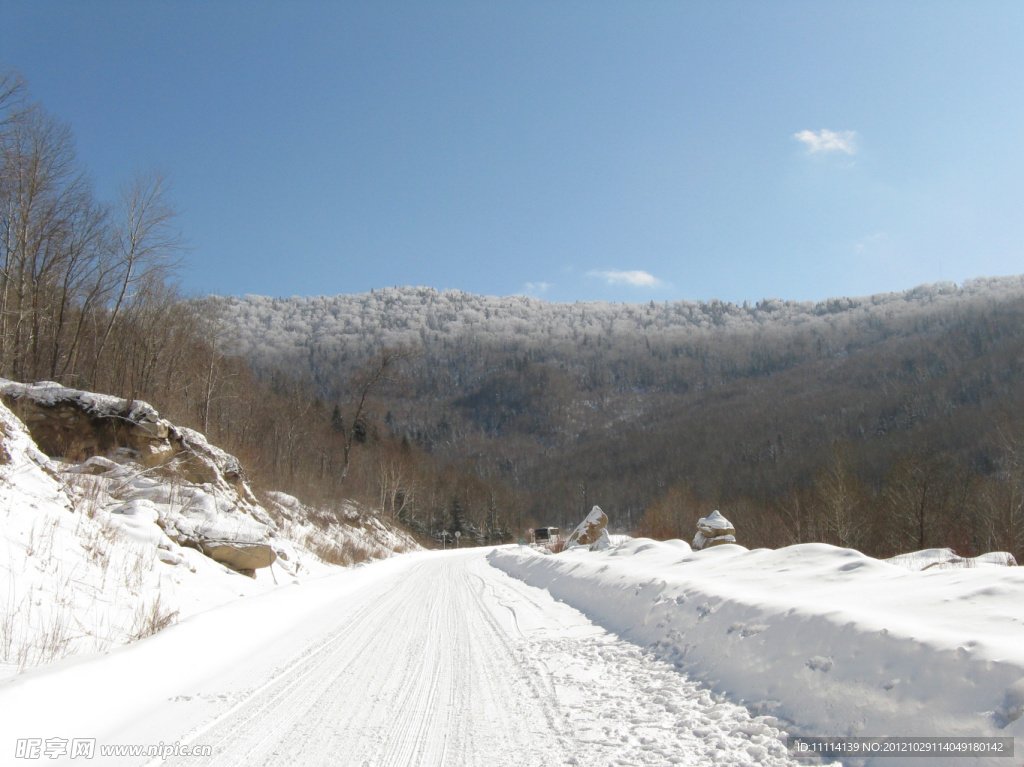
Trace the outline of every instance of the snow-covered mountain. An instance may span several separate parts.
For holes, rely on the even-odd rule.
[[[606,346],[636,342],[668,348],[699,342],[711,332],[738,332],[754,335],[798,329],[827,336],[835,332],[879,322],[892,324],[925,311],[1024,296],[1024,276],[971,279],[960,286],[950,283],[927,284],[904,292],[806,302],[767,298],[754,304],[687,300],[630,304],[599,302],[553,303],[525,296],[493,297],[425,287],[397,287],[350,295],[278,298],[249,295],[242,297],[211,297],[205,300],[221,308],[231,333],[237,334],[238,352],[258,365],[291,364],[338,356],[360,360],[382,346],[418,345],[429,353],[466,342],[508,350],[584,351],[586,346]]]

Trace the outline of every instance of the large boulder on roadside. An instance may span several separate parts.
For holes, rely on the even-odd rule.
[[[210,558],[234,570],[247,575],[252,575],[254,570],[269,566],[276,560],[277,556],[273,549],[267,544],[216,543],[203,541],[200,545],[202,552]]]
[[[692,550],[699,550],[728,543],[736,543],[735,530],[733,526],[717,509],[716,510],[706,517],[698,520],[696,535],[692,544]]]
[[[595,505],[584,521],[580,523],[566,541],[566,548],[581,546],[591,546],[599,540],[608,523],[608,517],[599,507]]]

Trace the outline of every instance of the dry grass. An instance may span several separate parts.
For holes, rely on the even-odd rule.
[[[19,673],[26,668],[45,664],[66,656],[72,643],[83,636],[72,629],[73,617],[67,581],[62,581],[53,595],[32,587],[16,605],[10,595],[0,614],[0,658],[5,663],[15,665]]]
[[[347,538],[338,541],[331,538],[328,533],[314,531],[307,534],[304,539],[304,547],[325,563],[343,566],[351,566],[381,556],[381,552]]]
[[[10,463],[11,459],[10,455],[7,450],[4,443],[8,436],[4,423],[0,422],[0,465],[4,465]]]
[[[157,594],[156,598],[148,604],[141,602],[136,611],[131,638],[137,640],[150,636],[174,624],[180,611],[171,609],[163,603],[161,596]]]
[[[46,562],[52,557],[55,535],[59,520],[55,518],[47,520],[37,520],[32,523],[26,545],[26,556],[30,558],[37,557]]]
[[[32,525],[25,538],[24,556],[7,557],[17,571],[7,574],[7,598],[0,598],[0,661],[21,671],[75,654],[102,651],[114,644],[134,641],[150,635],[172,624],[177,616],[158,592],[154,600],[144,596],[154,590],[155,551],[123,535],[116,525],[96,515],[98,494],[77,494],[79,514],[67,519],[61,532],[62,516],[43,516]],[[64,547],[73,540],[81,549],[62,550],[56,543],[59,536]],[[15,592],[15,586],[27,577],[38,581]]]
[[[101,478],[88,474],[80,474],[68,473],[62,475],[67,494],[72,501],[74,512],[81,514],[91,519],[109,502],[109,497],[105,489],[105,483]]]

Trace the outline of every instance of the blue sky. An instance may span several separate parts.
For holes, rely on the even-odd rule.
[[[900,290],[928,282],[1024,272],[1024,2],[786,2],[581,2],[561,1],[413,2],[1,0],[0,64],[22,70],[36,99],[70,125],[103,199],[136,171],[156,169],[168,175],[191,251],[181,282],[189,292],[286,296],[349,293],[396,285],[427,285],[492,295],[525,293],[554,301],[789,298],[802,300]]]

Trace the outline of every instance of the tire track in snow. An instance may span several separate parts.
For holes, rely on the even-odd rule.
[[[367,624],[388,623],[401,606],[388,600],[367,600],[344,624],[276,673],[266,682],[248,694],[226,711],[179,742],[213,744],[215,739],[228,743],[244,742],[244,748],[236,750],[223,748],[217,763],[224,766],[247,765],[267,751],[277,737],[308,711],[308,701],[317,699],[352,661],[352,648],[368,641],[362,629]],[[170,760],[156,759],[146,765],[170,764]]]
[[[507,644],[513,640],[481,606],[482,583],[477,588],[466,571],[466,555],[428,560],[413,567],[391,591],[367,602],[320,644],[219,717],[192,734],[187,741],[212,745],[217,765],[417,765],[421,764],[490,765],[499,753],[507,765],[540,765],[550,763],[550,744],[541,744],[551,718],[537,705],[537,691],[522,682],[517,657],[508,653]]]
[[[489,566],[480,550],[424,558],[387,588],[368,589],[357,608],[335,629],[224,713],[191,734],[188,741],[214,746],[213,765],[257,767],[349,765],[372,767],[415,765],[532,767],[541,765],[792,764],[775,723],[718,699],[665,664],[647,657],[640,649],[595,626],[575,610]],[[196,759],[169,759],[161,764],[197,764]]]

